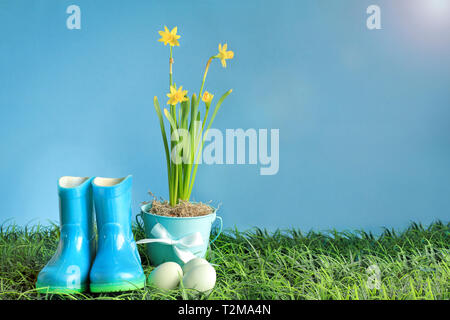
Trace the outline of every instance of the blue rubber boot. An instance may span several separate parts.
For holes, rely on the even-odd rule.
[[[92,182],[97,221],[98,239],[98,251],[90,272],[90,288],[91,292],[104,292],[127,291],[145,287],[145,277],[137,247],[133,236],[131,227],[132,217],[131,204],[132,176],[128,176],[124,178],[103,178],[97,177]]]
[[[91,179],[87,177],[73,177],[65,176],[58,179],[58,190],[60,206],[60,238],[58,247],[56,253],[38,275],[36,285],[37,291],[44,293],[66,293],[83,292],[88,288],[89,276],[89,271],[95,255],[95,249],[96,245],[94,229],[94,217],[93,212]]]

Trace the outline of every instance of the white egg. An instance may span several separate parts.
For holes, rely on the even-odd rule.
[[[209,264],[208,261],[202,258],[194,258],[189,261],[182,267],[183,273],[183,274],[187,274],[192,268],[202,265],[207,265]]]
[[[216,281],[216,272],[214,268],[209,264],[202,264],[190,269],[183,277],[183,286],[187,289],[194,289],[201,292],[208,293],[214,288]]]
[[[170,290],[175,289],[178,285],[183,276],[183,272],[181,266],[174,262],[167,262],[160,265],[151,272],[148,279],[149,284],[165,290]]]

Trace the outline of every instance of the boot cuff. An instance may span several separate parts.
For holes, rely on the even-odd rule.
[[[132,185],[132,175],[127,176],[122,178],[109,178],[97,177],[92,180],[92,184],[94,192],[94,194],[102,195],[102,196],[110,198],[114,198],[119,196],[125,192],[128,192]]]
[[[58,179],[58,193],[60,197],[67,198],[79,198],[84,196],[91,191],[91,182],[92,178],[86,177],[80,177],[64,176]]]

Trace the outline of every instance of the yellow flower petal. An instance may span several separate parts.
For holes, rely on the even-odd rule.
[[[180,35],[177,35],[177,27],[174,27],[170,32],[169,30],[165,25],[164,27],[164,31],[159,31],[159,35],[162,37],[157,41],[164,42],[164,45],[170,44],[168,45],[173,46],[179,46],[179,43],[177,39],[181,38],[180,37]]]
[[[227,43],[226,43],[222,46],[223,45],[219,44],[219,52],[216,57],[218,57],[221,61],[223,67],[226,67],[226,60],[228,59],[232,59],[234,56],[234,52],[230,50],[231,51],[227,51]]]
[[[178,103],[188,100],[186,96],[188,92],[187,90],[182,90],[182,86],[181,86],[177,89],[176,90],[174,86],[171,86],[170,89],[170,93],[166,95],[169,97],[167,104],[171,105],[175,105]]]

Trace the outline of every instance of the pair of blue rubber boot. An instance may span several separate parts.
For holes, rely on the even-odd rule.
[[[141,261],[131,227],[131,201],[132,175],[124,178],[108,178],[70,177],[66,176],[58,179],[58,191],[60,203],[60,240],[56,253],[38,275],[36,287],[39,292],[48,293],[59,293],[82,292],[89,288],[91,292],[104,292],[127,291],[141,288],[145,286],[145,276],[141,265]],[[94,205],[96,218],[98,235],[98,247],[94,225]]]

